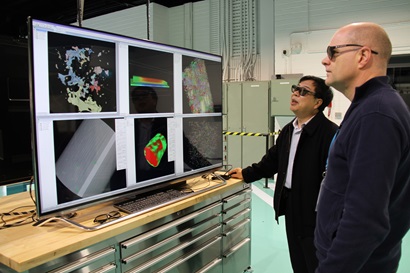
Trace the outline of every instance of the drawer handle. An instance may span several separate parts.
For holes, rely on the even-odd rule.
[[[182,257],[184,258],[180,259],[179,259],[175,262],[156,272],[157,273],[164,273],[188,260],[190,258],[203,251],[207,248],[219,241],[221,240],[221,237],[217,237],[213,239],[212,242],[207,242],[202,246],[194,251],[191,252],[187,255]],[[207,270],[202,269],[202,270],[198,272],[206,272]],[[212,265],[212,267],[214,266],[216,265]]]
[[[223,255],[224,258],[227,258],[233,254],[241,248],[251,240],[250,238],[246,238],[239,243],[233,247],[231,248],[229,252]]]
[[[196,236],[192,238],[189,242],[184,242],[175,247],[169,251],[166,252],[152,259],[141,265],[137,268],[137,271],[130,271],[133,272],[139,272],[144,269],[152,265],[174,253],[210,235],[216,231],[220,230],[220,224],[218,224],[202,232]],[[139,252],[123,259],[122,263],[126,264],[134,260],[140,256],[141,252]]]
[[[115,248],[110,247],[110,248],[99,251],[86,256],[68,264],[51,271],[47,272],[50,273],[66,273],[71,272],[79,268],[103,258],[112,254],[115,253]]]
[[[220,202],[219,202],[215,204],[204,208],[192,213],[185,216],[181,218],[164,225],[151,231],[145,233],[134,238],[121,243],[121,247],[126,249],[127,248],[156,235],[160,234],[167,230],[175,227],[182,223],[195,218],[204,213],[218,207],[218,206],[222,206]]]
[[[196,225],[190,228],[188,228],[171,236],[164,239],[159,242],[152,245],[127,257],[124,260],[124,262],[128,262],[134,260],[139,257],[151,252],[173,241],[177,240],[181,237],[192,232],[201,227],[203,223],[200,225]],[[220,227],[219,221],[218,224],[216,224],[210,228],[206,230],[212,229],[215,227]],[[203,231],[204,232],[207,230]]]
[[[247,198],[242,201],[222,211],[223,214],[226,214],[228,211],[240,206],[251,202],[251,199],[249,198]]]
[[[222,259],[220,258],[218,258],[214,260],[209,263],[204,267],[195,273],[205,273],[209,271],[211,269],[218,265],[222,262]]]
[[[113,272],[113,273],[116,272],[112,270],[116,269],[116,265],[115,263],[111,263],[109,264],[104,266],[98,269],[92,271],[89,273],[102,273]]]
[[[241,211],[238,213],[229,218],[229,220],[223,222],[224,225],[228,225],[228,224],[236,219],[249,213],[252,210],[249,208],[244,209],[246,210]]]
[[[237,194],[235,194],[232,196],[228,197],[224,199],[223,200],[224,203],[226,203],[230,202],[235,199],[240,197],[253,191],[251,189],[247,189],[245,190],[244,190]]]
[[[250,219],[248,218],[240,222],[236,225],[229,231],[225,233],[221,234],[225,237],[229,236],[229,235],[237,230],[250,222]]]

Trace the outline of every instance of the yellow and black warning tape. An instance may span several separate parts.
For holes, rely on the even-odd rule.
[[[265,133],[261,133],[245,132],[232,132],[226,131],[222,133],[225,135],[229,135],[246,136],[270,136],[279,135],[280,131],[276,132]]]

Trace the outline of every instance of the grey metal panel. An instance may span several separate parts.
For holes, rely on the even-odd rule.
[[[224,251],[231,248],[237,244],[241,241],[247,238],[250,238],[250,220],[251,219],[247,218],[233,226],[227,230],[223,232],[222,237],[223,235],[223,249]]]
[[[182,241],[177,245],[171,248],[163,250],[164,249],[160,249],[153,252],[153,257],[145,262],[141,263],[135,263],[133,262],[129,264],[133,268],[122,268],[128,273],[137,273],[142,272],[147,273],[156,272],[167,266],[176,262],[180,259],[183,259],[183,255],[190,255],[187,253],[195,252],[199,247],[202,251],[202,246],[205,246],[209,244],[208,241],[213,242],[220,239],[220,227],[221,226],[217,225],[200,233],[192,238],[188,238]],[[217,258],[220,254],[220,252],[214,250],[210,253],[215,253],[212,259]],[[217,250],[220,250],[220,244],[217,244]],[[198,265],[202,267],[203,263]],[[209,254],[205,256],[209,256]]]
[[[96,269],[100,270],[103,266],[115,264],[115,247],[109,247],[99,251],[91,253],[90,254],[72,262],[64,265],[54,270],[48,271],[48,273],[60,273],[81,272],[89,272]]]
[[[189,252],[185,254],[159,270],[154,273],[163,273],[167,272],[176,273],[185,273],[197,272],[197,270],[200,272],[207,272],[203,267],[204,264],[208,265],[210,263],[215,260],[220,259],[220,255],[221,237],[217,236],[207,241],[201,245]],[[219,268],[222,268],[222,264],[218,263],[220,264]],[[214,264],[213,269],[218,266]]]
[[[178,220],[187,215],[193,212],[203,208],[208,205],[213,204],[220,203],[222,198],[227,195],[220,196],[216,195],[190,207],[186,208],[164,217],[157,220],[144,225],[119,235],[113,238],[116,242],[121,242],[129,240],[129,239],[148,231],[158,227],[172,222]],[[238,187],[242,187],[239,184]]]
[[[269,125],[270,110],[269,99],[270,95],[269,90],[270,81],[257,81],[253,82],[242,82],[242,93],[243,97],[242,102],[243,131],[249,132],[268,133],[270,128]]]
[[[246,188],[246,190],[241,191],[237,193],[231,195],[227,197],[222,200],[224,210],[228,209],[236,204],[241,202],[242,201],[250,198],[251,196],[252,191],[250,187],[246,187],[244,189]],[[250,185],[248,184],[244,184],[248,186]]]
[[[211,226],[209,224],[206,226],[207,221],[210,221],[214,218],[219,221],[220,210],[221,212],[222,203],[218,202],[191,213],[181,218],[145,233],[133,238],[131,238],[121,243],[123,257],[130,255],[127,253],[134,253],[141,250],[146,249],[140,246],[143,242],[154,238],[149,244],[157,243],[163,240],[160,236],[164,236],[164,233],[170,230],[184,230],[187,226],[192,227],[206,224],[204,228]]]
[[[281,79],[277,80],[271,80],[271,115],[274,116],[280,115],[281,116],[294,116],[294,113],[290,110],[291,90],[291,86],[295,84],[296,86],[298,83],[298,79]]]
[[[222,95],[222,111],[223,131],[228,131],[228,124],[227,105],[227,85],[225,84],[223,84]],[[228,145],[227,141],[227,137],[225,134],[223,137],[223,164],[224,166],[229,165],[228,158],[228,154],[227,149]]]
[[[220,221],[221,204],[214,204],[192,213],[182,218],[163,226],[157,228],[125,242],[121,243],[122,266],[123,270],[129,270],[132,272],[138,272],[154,268],[158,268],[168,262],[172,262],[179,255],[181,255],[200,244],[211,236],[216,236],[221,232]]]
[[[242,116],[243,120],[242,123],[243,131],[250,133],[261,133],[266,134],[270,132],[270,107],[269,103],[270,99],[269,87],[270,83],[269,81],[262,81],[260,82],[243,82],[243,86],[242,95],[243,93],[242,107],[243,111]],[[255,162],[259,162],[262,157],[266,152],[266,137],[257,136],[244,136],[242,139],[242,163],[241,165],[243,168],[248,166]]]
[[[240,242],[236,245],[228,250],[224,252],[223,257],[224,257],[223,262],[223,273],[243,272],[247,271],[250,267],[250,263],[251,247],[250,238],[246,238]]]
[[[194,273],[220,273],[223,271],[222,268],[222,258],[217,258],[212,261],[199,270]]]
[[[227,122],[227,132],[242,132],[242,84],[238,82],[231,83],[225,84],[226,88]],[[226,135],[226,162],[228,165],[232,165],[232,167],[241,167],[242,150],[242,137],[238,136],[230,135]]]
[[[250,267],[251,257],[250,239],[251,235],[251,220],[250,216],[251,212],[251,188],[246,188],[243,190],[235,193],[223,199],[222,222],[222,233],[223,237],[222,241],[223,263],[223,272],[229,273],[234,272],[244,272]]]
[[[228,209],[223,212],[225,214],[222,221],[226,226],[230,226],[228,225],[227,225],[230,221],[232,217],[238,217],[242,214],[240,213],[247,211],[250,207],[250,205],[251,199],[246,199],[232,207]],[[224,228],[225,230],[225,225]]]
[[[251,210],[250,208],[246,208],[242,210],[241,210],[235,214],[228,218],[224,219],[223,224],[223,228],[224,232],[227,228],[228,229],[242,221],[246,219],[250,219],[251,215]]]
[[[108,240],[107,241],[101,242],[97,244],[75,252],[55,260],[49,262],[42,265],[29,270],[28,272],[33,273],[46,273],[44,272],[61,273],[70,272],[83,273],[90,272],[94,270],[99,270],[107,266],[116,265],[116,261],[120,258],[117,257],[118,253],[116,244],[111,245],[112,241]]]
[[[90,272],[88,273],[116,273],[116,271],[117,267],[115,263],[111,263],[109,264],[108,264],[102,267],[98,268],[97,269]]]

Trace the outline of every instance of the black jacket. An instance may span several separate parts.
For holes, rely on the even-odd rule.
[[[319,112],[302,130],[294,161],[292,183],[292,193],[293,207],[297,212],[294,219],[298,234],[304,237],[306,236],[313,237],[316,219],[316,209],[317,198],[324,172],[330,143],[338,127],[332,122],[324,116],[323,112]],[[285,214],[284,207],[281,202],[281,194],[285,182],[292,134],[294,128],[291,121],[285,126],[279,135],[274,146],[269,149],[266,155],[264,155],[260,162],[243,169],[242,174],[245,182],[249,183],[264,178],[270,178],[277,173],[277,178],[274,195],[274,202],[275,218],[278,222],[278,217]]]

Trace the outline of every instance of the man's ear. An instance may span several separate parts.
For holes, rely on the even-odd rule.
[[[323,103],[323,99],[319,98],[316,98],[315,107],[314,105],[315,109],[318,109]]]
[[[364,47],[360,49],[359,54],[360,54],[359,57],[358,64],[360,68],[365,67],[367,65],[371,58],[372,54],[371,49],[367,47]]]

